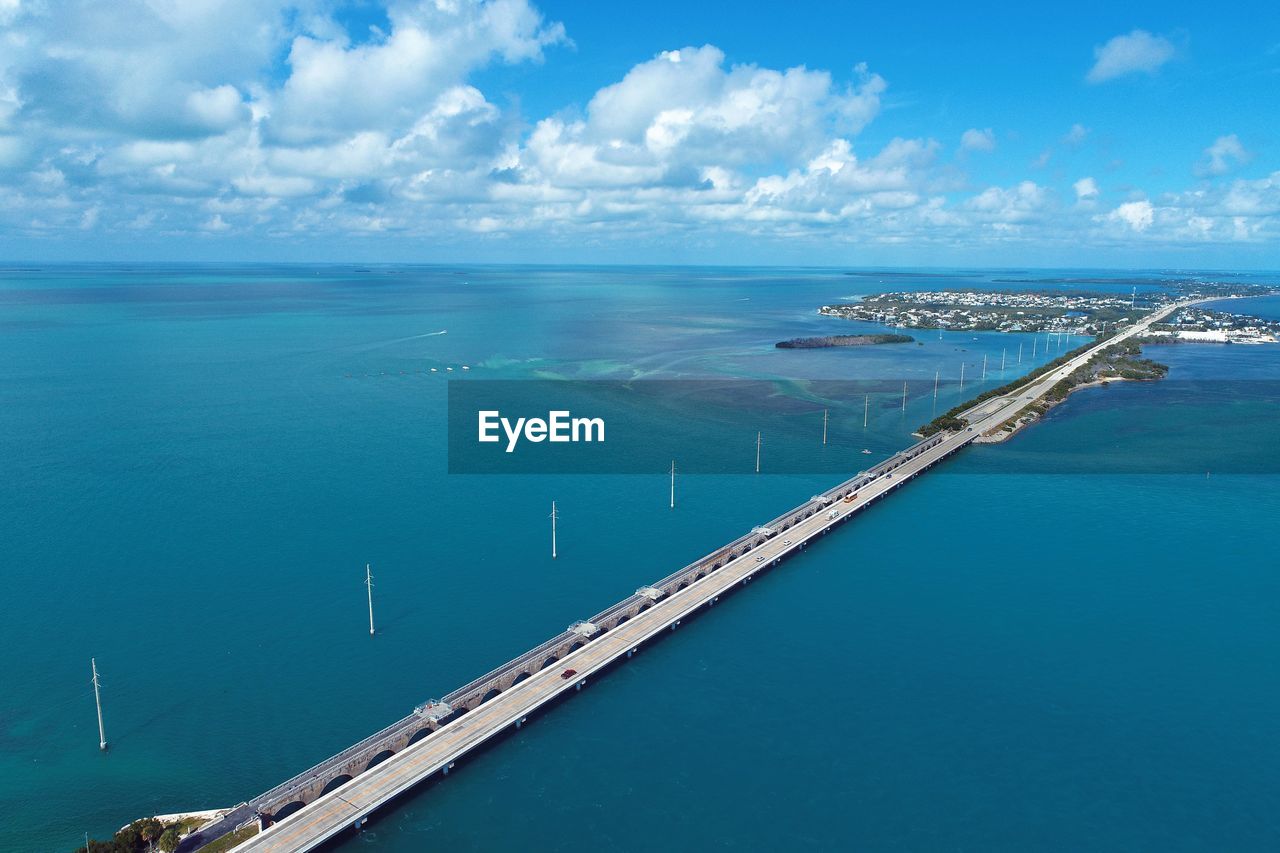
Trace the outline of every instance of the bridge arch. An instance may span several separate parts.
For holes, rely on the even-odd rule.
[[[394,750],[386,749],[374,756],[366,766],[366,771],[376,766],[394,755]]]
[[[299,800],[290,802],[275,810],[272,816],[272,822],[279,822],[292,815],[304,807],[305,803]]]
[[[512,681],[513,686],[520,683],[525,680],[531,677],[531,673],[528,670],[520,672]]]
[[[351,775],[343,774],[332,779],[325,785],[320,794],[320,797],[336,789],[353,778]]]
[[[429,735],[436,730],[429,726],[425,726],[414,733],[407,744],[411,745],[416,743]]]
[[[541,669],[545,669],[559,661],[559,657],[553,654],[544,660],[542,664]]]
[[[583,647],[586,644],[582,641],[577,641],[570,646],[569,650],[570,652],[575,651]]]
[[[498,687],[492,688],[483,695],[480,701],[482,703],[486,702],[500,694],[502,692]]]

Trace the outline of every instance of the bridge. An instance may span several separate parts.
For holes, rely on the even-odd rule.
[[[1173,312],[1203,299],[1171,304],[1009,393],[985,400],[962,413],[971,424],[962,431],[940,433],[920,441],[662,579],[645,586],[600,613],[573,624],[549,640],[446,695],[421,704],[409,715],[232,810],[225,817],[184,839],[180,851],[194,851],[248,823],[259,822],[263,831],[233,849],[242,853],[287,853],[309,850],[350,827],[360,827],[374,811],[433,776],[448,774],[458,760],[486,741],[527,722],[530,715],[559,698],[580,690],[609,668],[636,654],[646,643],[680,626],[683,620],[717,604],[724,595],[738,589],[971,443],[977,436],[1006,422],[1103,348],[1133,336]]]

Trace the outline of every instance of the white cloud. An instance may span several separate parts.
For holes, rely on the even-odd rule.
[[[960,145],[962,150],[989,152],[994,151],[996,147],[995,136],[991,128],[980,129],[972,128],[967,130],[962,134]]]
[[[1150,228],[1154,220],[1154,207],[1149,201],[1144,200],[1123,203],[1105,216],[1109,221],[1121,224],[1136,232],[1142,232]]]
[[[1082,203],[1096,200],[1100,194],[1099,188],[1094,178],[1090,177],[1085,177],[1078,180],[1073,184],[1073,188],[1076,194],[1077,201]]]
[[[1085,78],[1089,83],[1099,83],[1134,73],[1152,74],[1174,56],[1175,48],[1169,40],[1141,29],[1136,29],[1127,34],[1114,37],[1105,44],[1094,49],[1095,62]]]
[[[981,221],[1009,224],[1025,222],[1036,218],[1049,207],[1050,193],[1043,187],[1027,179],[1012,187],[991,187],[966,201],[964,207],[975,214]]]
[[[21,12],[22,0],[0,0],[0,25],[9,25],[16,19]]]
[[[856,134],[877,114],[885,80],[859,66],[857,83],[838,87],[827,72],[795,68],[781,71],[750,65],[725,67],[723,52],[709,45],[666,52],[631,69],[620,82],[601,88],[589,102],[584,119],[548,118],[538,123],[518,159],[517,170],[521,181],[565,188],[616,187],[704,187],[711,169],[751,169],[775,162],[793,163],[815,156],[837,133]]]
[[[1212,176],[1223,175],[1236,165],[1247,163],[1250,159],[1250,155],[1235,134],[1218,137],[1211,146],[1205,149],[1203,159],[1197,170],[1200,174]]]
[[[224,84],[216,87],[194,91],[188,94],[186,100],[186,111],[194,123],[211,132],[223,131],[248,119],[251,112],[243,101],[240,94],[234,86]]]
[[[1073,148],[1081,145],[1089,135],[1090,129],[1076,122],[1062,139],[1063,144]]]
[[[269,116],[265,124],[269,136],[291,145],[325,141],[365,129],[406,129],[433,106],[442,93],[461,85],[469,74],[499,58],[509,63],[541,59],[543,48],[565,38],[560,24],[545,25],[540,14],[524,0],[494,0],[490,2],[427,2],[394,4],[387,10],[392,27],[384,40],[352,46],[342,40],[301,35],[294,38],[288,53],[289,76],[281,90],[265,98]]]
[[[102,234],[132,241],[149,229],[228,242],[249,235],[279,235],[329,246],[351,234],[380,234],[406,244],[525,235],[527,240],[569,246],[733,239],[968,248],[985,240],[1034,244],[1259,242],[1280,239],[1280,179],[1203,181],[1192,190],[1104,207],[1096,180],[1039,173],[1040,179],[972,189],[967,156],[942,160],[937,140],[895,137],[891,118],[880,115],[888,83],[862,65],[844,79],[821,69],[733,64],[712,44],[659,53],[598,86],[585,102],[525,119],[483,92],[484,70],[506,63],[557,59],[549,45],[568,40],[559,24],[546,22],[530,0],[395,0],[387,10],[387,26],[375,32],[348,33],[333,0],[226,0],[220,3],[123,0],[109,8],[99,0],[0,1],[12,24],[0,36],[0,231],[7,235],[60,235],[86,244]],[[1201,173],[1218,177],[1249,156],[1235,136],[1223,136],[1205,151]],[[961,152],[993,151],[998,145],[992,128],[970,128],[958,140]],[[1090,131],[1077,123],[1060,143],[1079,146]],[[875,120],[886,143],[870,146],[863,129]]]

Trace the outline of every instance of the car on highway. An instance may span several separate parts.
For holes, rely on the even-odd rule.
[[[577,675],[577,670],[570,668],[562,672],[561,678],[566,680],[572,678]]]
[[[756,562],[762,562],[764,558],[762,555],[757,555],[755,559],[756,559]]]
[[[788,546],[792,544],[792,540],[787,539],[783,541],[784,546]]]

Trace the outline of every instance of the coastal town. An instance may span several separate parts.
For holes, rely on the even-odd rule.
[[[1141,340],[1148,343],[1192,342],[1215,343],[1251,344],[1276,343],[1280,337],[1280,322],[1270,321],[1252,316],[1208,309],[1194,306],[1185,309],[1171,317],[1169,323],[1154,324]]]
[[[1079,292],[1068,293],[961,290],[878,293],[854,302],[822,306],[818,312],[826,316],[875,323],[889,327],[954,331],[1061,332],[1079,335],[1100,336],[1180,297],[1173,292],[1145,295],[1139,300],[1136,292],[1128,296]],[[1196,307],[1177,312],[1168,322],[1154,326],[1143,339],[1153,343],[1175,341],[1233,343],[1275,343],[1280,332],[1280,323],[1242,314]],[[1223,293],[1224,299],[1237,294]]]

